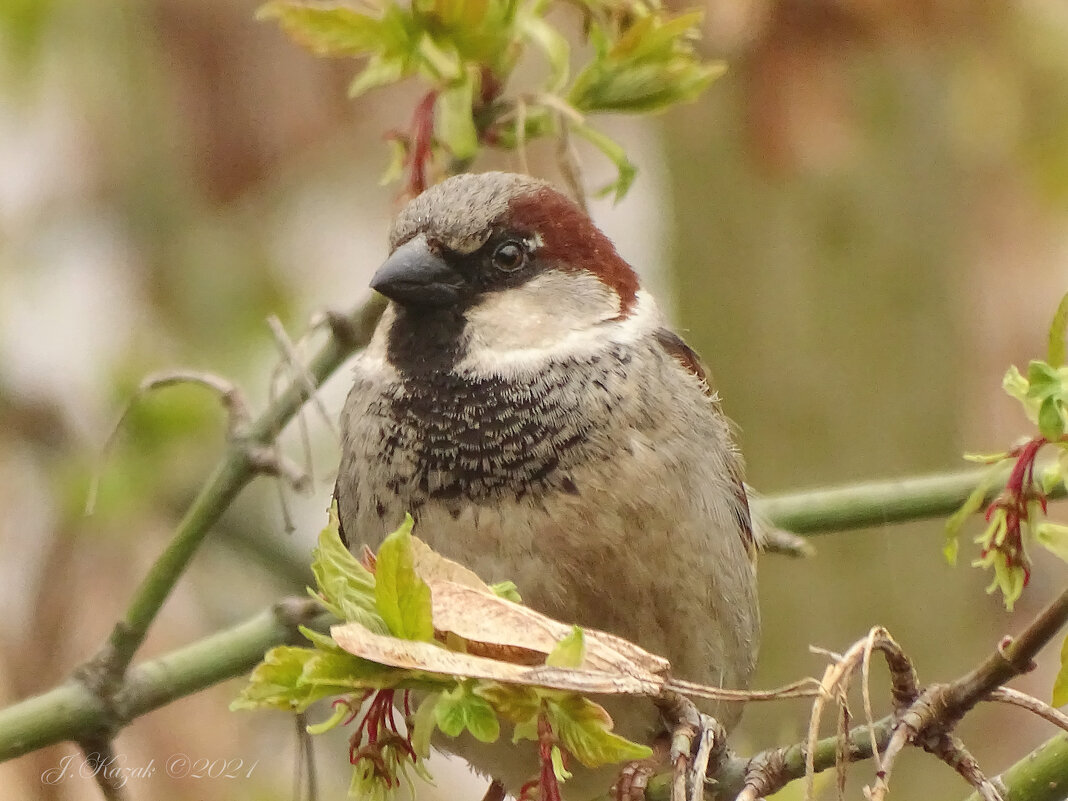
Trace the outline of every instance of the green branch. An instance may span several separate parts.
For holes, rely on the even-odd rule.
[[[116,731],[138,716],[249,670],[269,647],[293,640],[299,616],[288,606],[272,611],[129,670],[109,705],[79,681],[73,681],[0,711],[0,762],[66,740],[78,741],[104,729]],[[880,522],[900,522],[940,515],[955,508],[985,473],[972,471],[885,482],[872,482],[762,499],[761,510],[778,525],[797,527],[809,533],[837,530]],[[1002,781],[1016,794],[1028,786],[1058,782],[1068,787],[1068,743],[1061,735],[1002,776]],[[850,732],[850,757],[856,760],[870,757],[871,745],[867,728],[861,727]],[[725,765],[719,780],[722,789],[738,787],[748,760],[735,759]],[[278,399],[290,411],[281,414],[272,406],[272,423],[263,423],[263,431],[277,431],[301,403],[299,390],[291,399]],[[834,766],[835,738],[828,738],[817,745],[816,763],[818,771]],[[799,745],[782,751],[789,772],[803,771],[803,754]],[[339,345],[332,355],[323,357],[314,374],[319,382],[327,376],[326,360],[344,361]],[[889,718],[875,724],[878,747],[885,746],[893,722]],[[1054,798],[1049,795],[1009,794],[1007,801]],[[210,516],[190,514],[187,518],[209,526]],[[808,510],[807,502],[822,516]]]
[[[947,516],[957,510],[970,494],[989,473],[989,469],[982,468],[907,478],[859,483],[772,496],[758,500],[755,504],[756,509],[779,527],[798,534],[812,535]],[[994,480],[985,499],[986,504],[992,501],[1003,488],[1005,482]],[[1048,494],[1051,499],[1065,496],[1065,486],[1060,484]]]
[[[143,663],[129,670],[110,708],[80,681],[72,680],[38,696],[26,700],[0,711],[0,762],[63,741],[79,741],[92,735],[103,727],[119,729],[140,716],[179,699],[251,670],[271,647],[288,642],[303,642],[296,626],[305,624],[325,631],[327,622],[315,602],[302,600],[283,602],[247,621],[212,635],[157,659]]]
[[[270,445],[308,398],[305,381],[294,380],[248,428],[247,432],[233,439],[225,456],[193,503],[166,549],[152,566],[136,591],[122,619],[115,627],[97,662],[88,672],[99,677],[105,686],[119,679],[143,641],[153,621],[210,529],[242,489],[260,472],[251,455],[251,447]],[[332,335],[308,363],[306,373],[318,388],[356,349],[367,342],[383,307],[383,300],[375,295],[371,300],[349,313],[332,318]]]
[[[1061,733],[1047,741],[993,780],[1004,801],[1062,801],[1068,797],[1068,734]],[[980,801],[980,796],[976,793],[968,797],[965,801]]]

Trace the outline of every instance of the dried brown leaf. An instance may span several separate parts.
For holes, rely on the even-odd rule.
[[[440,581],[450,582],[474,589],[488,595],[495,596],[492,588],[470,569],[437,553],[416,536],[412,536],[411,543],[415,571],[428,585]]]
[[[488,595],[476,589],[448,581],[430,581],[434,625],[436,630],[452,633],[471,643],[522,649],[548,655],[559,641],[571,633],[572,627],[541,614],[529,608],[494,595]],[[582,669],[614,675],[628,676],[651,682],[661,681],[670,666],[668,661],[619,637],[591,629],[584,629],[586,653]]]
[[[348,623],[331,627],[331,637],[343,650],[374,662],[412,671],[480,679],[584,693],[657,695],[662,687],[663,679],[644,680],[633,676],[611,674],[581,669],[530,667],[470,654],[454,652],[427,642],[403,640],[374,633],[357,623]]]

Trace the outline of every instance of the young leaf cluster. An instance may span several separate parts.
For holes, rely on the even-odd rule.
[[[428,165],[467,165],[484,146],[515,149],[536,138],[573,132],[588,140],[617,166],[618,178],[603,191],[623,196],[634,178],[635,168],[619,145],[588,122],[587,114],[613,112],[641,114],[660,112],[676,104],[694,100],[723,70],[722,64],[703,62],[693,48],[702,16],[697,10],[672,16],[654,0],[574,0],[566,5],[581,16],[581,34],[590,40],[589,57],[572,76],[572,53],[568,39],[547,20],[557,2],[546,0],[365,0],[357,8],[334,3],[272,0],[259,9],[259,18],[275,20],[291,37],[317,55],[361,58],[364,62],[349,88],[352,96],[413,77],[428,87],[427,102],[417,108],[411,131],[395,135],[394,159],[386,174],[391,179],[408,169],[418,190]],[[507,89],[519,60],[530,49],[540,54],[545,65],[533,90],[509,95]]]
[[[1030,553],[1031,545],[1035,543],[1068,562],[1068,527],[1046,519],[1047,497],[1052,490],[1068,481],[1068,369],[1065,365],[1065,337],[1068,324],[1068,297],[1062,299],[1049,331],[1047,360],[1032,360],[1024,374],[1015,366],[1010,367],[1003,380],[1004,391],[1019,402],[1037,432],[1023,444],[1002,453],[967,456],[971,460],[996,465],[1008,464],[1012,466],[1003,491],[986,509],[986,527],[975,539],[981,550],[973,565],[992,570],[995,574],[987,592],[1000,590],[1007,608],[1012,609],[1029,580],[1032,565]],[[958,534],[968,517],[980,510],[993,482],[993,472],[989,479],[981,483],[947,523],[946,558],[955,563],[958,547]],[[1048,446],[1056,450],[1057,456],[1053,463],[1036,475],[1036,462],[1039,452]]]
[[[1047,520],[1047,497],[1056,487],[1068,484],[1068,367],[1065,363],[1068,326],[1068,294],[1059,305],[1049,330],[1047,359],[1030,361],[1025,374],[1012,365],[1003,379],[1003,389],[1021,404],[1025,414],[1037,430],[1025,443],[1002,453],[967,456],[972,460],[994,465],[1011,464],[1011,469],[1003,491],[986,509],[986,527],[975,539],[981,550],[973,565],[993,570],[995,574],[987,592],[1001,591],[1007,609],[1011,610],[1029,581],[1032,566],[1030,548],[1036,544],[1068,563],[1068,526]],[[996,475],[993,471],[974,491],[947,523],[947,540],[944,552],[951,563],[955,562],[958,550],[958,535],[967,518],[981,509]],[[1068,643],[1066,639],[1061,654],[1061,667],[1053,689],[1054,706],[1068,705]],[[1037,475],[1036,460],[1041,450],[1048,448],[1056,450],[1056,459]]]
[[[481,742],[494,742],[501,736],[502,724],[512,727],[512,740],[533,739],[546,745],[542,774],[557,782],[569,777],[565,764],[570,756],[588,768],[648,757],[651,750],[611,733],[612,721],[601,706],[573,692],[383,664],[349,653],[333,637],[302,628],[310,647],[280,646],[268,652],[231,709],[271,708],[303,712],[315,701],[336,696],[331,717],[308,729],[313,735],[358,721],[350,742],[350,760],[354,767],[350,793],[353,797],[385,799],[413,774],[429,780],[423,765],[435,730],[450,738],[466,732]],[[333,630],[360,631],[367,637],[387,638],[400,651],[413,644],[466,655],[469,643],[456,635],[435,630],[430,586],[419,573],[418,566],[430,564],[440,578],[478,585],[478,592],[504,597],[517,595],[511,581],[490,588],[461,566],[443,559],[412,536],[412,518],[385,539],[376,554],[361,561],[351,555],[339,537],[336,510],[332,510],[329,524],[320,534],[312,566],[318,588],[311,595],[344,623]],[[575,627],[544,658],[548,668],[578,668],[587,656],[583,631]],[[396,707],[404,707],[404,727],[398,725]],[[415,709],[411,708],[413,690],[422,696]],[[532,776],[540,769],[532,764]]]

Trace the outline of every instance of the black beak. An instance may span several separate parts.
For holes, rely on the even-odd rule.
[[[441,308],[455,304],[459,300],[465,281],[441,256],[433,252],[424,236],[417,236],[396,249],[374,275],[369,285],[372,289],[403,305],[424,306]]]

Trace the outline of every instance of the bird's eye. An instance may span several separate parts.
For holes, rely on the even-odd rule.
[[[521,268],[525,262],[526,258],[526,252],[524,248],[520,243],[510,240],[499,245],[494,252],[492,258],[494,266],[498,269],[504,272],[513,272]]]

